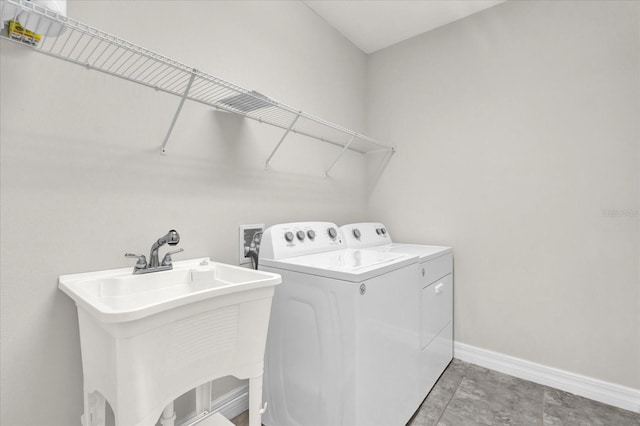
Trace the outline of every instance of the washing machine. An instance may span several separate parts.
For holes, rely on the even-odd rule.
[[[415,296],[419,303],[418,321],[419,337],[415,343],[418,393],[425,397],[453,358],[453,252],[452,247],[411,244],[393,243],[387,228],[382,223],[356,223],[342,226],[340,229],[348,247],[390,254],[404,254],[417,256],[418,262],[414,279]]]
[[[327,222],[306,222],[274,225],[263,232],[259,257],[259,269],[280,274],[283,280],[274,293],[265,355],[264,394],[267,410],[262,419],[266,426],[322,425],[331,426],[348,425],[373,426],[405,425],[421,402],[415,391],[417,381],[413,365],[415,341],[419,339],[417,302],[414,289],[417,259],[413,255],[348,248],[337,226]]]

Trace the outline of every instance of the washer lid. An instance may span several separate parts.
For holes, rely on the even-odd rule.
[[[353,282],[360,282],[413,263],[417,263],[418,257],[403,253],[395,253],[364,249],[342,249],[337,250],[277,260],[266,259],[262,260],[262,265],[280,269],[304,273]]]
[[[420,257],[420,262],[440,256],[446,253],[452,252],[452,247],[410,244],[392,243],[393,244],[388,244],[364,248],[361,250],[367,250],[390,254],[405,254]]]

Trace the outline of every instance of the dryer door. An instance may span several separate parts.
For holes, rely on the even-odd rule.
[[[421,348],[424,349],[440,332],[446,325],[452,321],[453,297],[453,288],[452,275],[449,274],[444,277],[421,289],[420,304],[420,336]]]
[[[356,369],[357,385],[357,425],[382,426],[406,424],[420,404],[424,396],[419,392],[418,373],[419,352],[417,348],[419,337],[418,328],[419,320],[418,307],[419,301],[416,281],[418,263],[410,265],[365,281],[363,290],[358,298],[357,332],[358,346]]]

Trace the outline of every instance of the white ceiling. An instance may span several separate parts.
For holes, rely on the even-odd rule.
[[[501,3],[506,0],[305,0],[304,3],[363,51],[368,54],[428,31],[447,24]]]

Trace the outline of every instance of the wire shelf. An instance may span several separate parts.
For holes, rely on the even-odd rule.
[[[23,44],[39,52],[183,98],[163,145],[163,152],[174,124],[185,100],[193,101],[277,127],[286,131],[276,150],[290,131],[344,148],[341,155],[346,149],[362,153],[378,150],[395,151],[395,147],[380,142],[372,138],[288,106],[255,91],[251,91],[181,63],[110,34],[54,12],[27,0],[0,0],[1,23],[4,28],[0,34],[0,38]],[[51,34],[54,27],[57,37],[44,37],[37,41],[29,31],[9,32],[8,27],[10,21],[16,21],[34,33]]]

